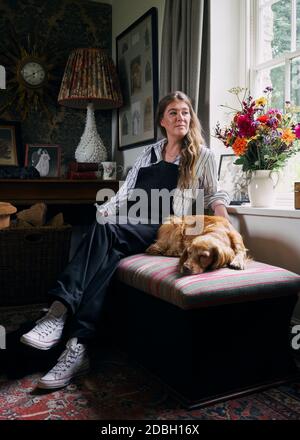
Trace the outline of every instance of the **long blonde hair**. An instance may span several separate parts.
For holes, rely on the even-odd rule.
[[[163,98],[159,102],[156,114],[156,123],[160,128],[163,135],[167,138],[167,133],[165,129],[161,124],[166,107],[173,101],[180,100],[186,103],[189,109],[191,118],[188,132],[184,138],[182,143],[181,158],[179,168],[179,174],[178,187],[182,189],[189,188],[193,185],[197,178],[195,169],[200,153],[200,147],[204,144],[204,140],[202,136],[202,128],[199,120],[192,106],[191,100],[187,95],[180,91],[176,91],[167,95]]]

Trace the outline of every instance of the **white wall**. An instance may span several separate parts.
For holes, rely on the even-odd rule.
[[[220,104],[227,104],[236,108],[238,104],[229,92],[227,91],[233,87],[245,85],[240,83],[240,55],[241,49],[240,26],[239,28],[242,0],[211,0],[211,68],[210,101],[210,131],[212,135],[217,122],[220,121],[221,125],[228,121],[228,111],[220,108]],[[211,146],[215,153],[218,162],[219,154],[226,154],[232,153],[218,140],[211,137]]]
[[[116,43],[116,37],[135,21],[152,7],[156,7],[158,11],[158,28],[159,64],[160,62],[160,56],[161,42],[163,18],[165,0],[112,0],[112,48],[113,58],[115,61]],[[133,163],[142,150],[142,148],[135,148],[123,151],[119,151],[116,146],[117,144],[117,130],[116,111],[113,117],[112,131],[113,153],[115,159],[119,164],[123,165],[125,170],[132,166]]]

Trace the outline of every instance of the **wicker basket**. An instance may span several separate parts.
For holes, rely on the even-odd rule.
[[[31,229],[9,228],[0,230],[0,305],[18,305],[42,302],[47,300],[47,292],[54,284],[58,276],[68,261],[72,227],[68,225],[55,228],[49,226],[43,227],[36,227]]]

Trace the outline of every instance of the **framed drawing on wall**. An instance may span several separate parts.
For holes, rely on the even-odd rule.
[[[154,120],[156,107],[158,102],[158,54],[157,21],[157,8],[152,8],[142,16],[116,38],[116,61],[124,104],[118,111],[118,145],[121,150],[135,147],[155,141],[156,137],[156,129]]]
[[[22,148],[20,136],[20,123],[17,121],[12,121],[0,120],[0,165],[7,166],[15,165],[23,166]]]
[[[249,202],[248,193],[248,180],[245,172],[242,171],[242,165],[235,165],[234,163],[237,158],[234,154],[225,154],[220,156],[219,166],[218,171],[218,177],[219,185],[220,189],[227,191],[230,196],[231,200],[231,204],[240,204],[244,203]]]
[[[60,146],[56,145],[42,144],[26,144],[25,161],[25,166],[32,166],[36,168],[40,174],[40,177],[60,177],[60,173],[61,153]]]

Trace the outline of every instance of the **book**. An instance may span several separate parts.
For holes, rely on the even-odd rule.
[[[73,171],[69,171],[67,176],[69,180],[70,179],[74,180],[81,179],[85,179],[89,180],[96,179],[101,179],[102,177],[102,172],[96,171],[77,171],[79,172]]]
[[[86,171],[98,171],[99,169],[100,164],[98,163],[94,163],[70,161],[68,167],[69,171],[77,172]]]

